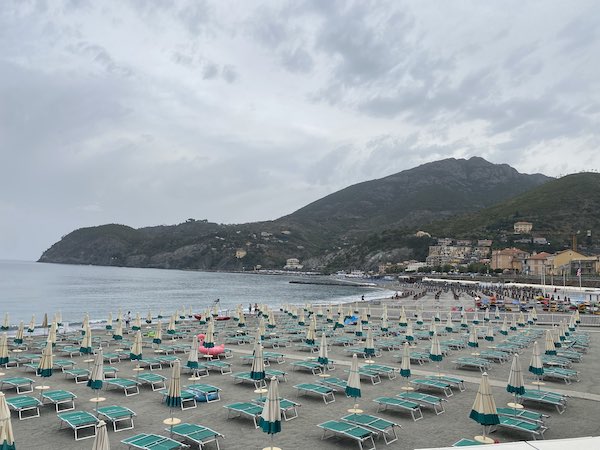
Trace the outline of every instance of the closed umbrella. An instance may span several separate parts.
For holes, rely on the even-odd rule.
[[[298,319],[298,325],[303,326],[305,325],[305,321],[304,310],[300,310],[299,316]]]
[[[469,417],[483,426],[483,435],[475,437],[475,440],[486,443],[493,443],[493,440],[486,436],[486,427],[499,424],[499,419],[494,399],[492,395],[487,373],[483,373],[480,385],[471,411]]]
[[[329,309],[331,308],[327,309],[326,322],[329,323],[333,323],[333,313],[331,309]]]
[[[468,326],[466,315],[462,314],[461,315],[461,320],[460,327],[465,329],[469,327]]]
[[[275,434],[281,431],[281,413],[279,393],[278,385],[278,381],[276,377],[273,377],[270,383],[265,403],[259,421],[259,425],[263,432],[265,432],[271,435],[271,445],[270,449],[274,450],[273,443],[274,434]]]
[[[51,344],[52,348],[56,346],[57,338],[57,322],[53,321],[50,327],[48,335],[48,340]]]
[[[137,331],[141,330],[141,320],[139,312],[138,311],[132,325],[132,329],[133,331]]]
[[[116,328],[115,329],[112,336],[113,340],[122,340],[123,338],[123,321],[121,320],[117,320]]]
[[[574,313],[575,318],[575,322],[577,326],[578,325],[581,323],[579,310],[577,308]]]
[[[343,328],[345,327],[344,322],[344,317],[341,313],[338,317],[337,321],[334,326],[334,330],[338,329],[339,328]]]
[[[238,319],[239,318],[237,326],[241,328],[246,326],[245,322],[245,318],[244,314],[241,309]]]
[[[110,450],[110,443],[108,438],[108,434],[106,426],[106,421],[100,420],[96,426],[96,435],[91,450]]]
[[[92,354],[92,336],[90,328],[89,327],[84,331],[86,331],[82,338],[80,346],[80,353],[85,354]]]
[[[323,310],[322,306],[319,306],[317,310],[317,317],[322,318],[324,314],[323,315]]]
[[[488,307],[485,311],[484,316],[484,322],[486,322],[486,323],[490,321],[490,311]]]
[[[44,315],[44,318],[42,324],[42,328],[47,329],[49,325],[48,322],[48,317],[46,312]]]
[[[406,327],[408,324],[406,315],[404,307],[401,308],[401,309],[399,321],[399,325],[402,327]]]
[[[52,376],[53,368],[53,358],[52,347],[51,343],[48,339],[45,347],[44,347],[40,361],[37,370],[37,375],[46,378]]]
[[[490,323],[487,328],[487,332],[485,338],[485,340],[489,342],[493,342],[494,340],[494,330],[492,325]]]
[[[321,338],[321,339],[317,361],[327,369],[329,361],[328,356],[328,352],[325,332],[323,332]]]
[[[177,358],[174,363],[172,369],[171,376],[168,387],[167,394],[165,398],[165,402],[170,409],[171,419],[171,423],[173,423],[172,417],[173,415],[173,408],[181,407],[181,392],[180,369],[180,362]]]
[[[429,329],[429,336],[431,337],[437,332],[437,328],[435,320],[432,318]]]
[[[134,336],[134,340],[132,346],[130,350],[130,360],[141,360],[142,358],[142,338],[141,331],[137,330]]]
[[[369,322],[369,316],[366,308],[362,308],[361,321],[361,322],[363,325],[367,325]]]
[[[105,326],[105,329],[109,331],[112,330],[113,326],[113,319],[112,312],[109,312],[107,322]]]
[[[446,323],[445,328],[447,332],[453,332],[453,328],[452,313],[450,312],[448,312],[447,319]]]
[[[347,382],[345,389],[345,394],[349,397],[355,398],[355,400],[361,397],[361,391],[360,376],[359,372],[357,355],[353,354],[351,366]],[[358,404],[355,403],[354,410],[358,410]]]
[[[162,342],[162,322],[157,320],[156,327],[153,339],[153,344],[160,345]]]
[[[263,317],[261,317],[259,321],[258,328],[258,332],[261,341],[265,339],[265,335],[266,331],[265,321]]]
[[[89,378],[87,382],[87,386],[96,391],[96,396],[95,400],[96,406],[96,411],[97,413],[98,404],[100,400],[99,393],[103,386],[104,377],[103,362],[103,353],[101,347],[94,357],[94,361],[92,369]]]
[[[145,322],[148,324],[151,324],[152,322],[152,316],[151,311],[148,311]]]
[[[355,335],[358,337],[362,337],[363,335],[363,328],[362,323],[359,315],[359,317],[356,324]]]
[[[410,342],[414,341],[414,337],[413,328],[411,321],[407,319],[407,322],[405,334],[405,339]]]
[[[434,321],[437,322],[441,322],[441,320],[439,308],[436,308],[436,312],[434,317]]]
[[[13,433],[11,419],[11,415],[4,393],[0,392],[0,449],[5,450],[15,450],[14,434]]]
[[[375,355],[375,350],[371,327],[367,330],[367,334],[365,342],[365,346],[363,350],[365,357],[369,357]]]
[[[203,345],[204,348],[212,348],[215,346],[214,337],[214,321],[211,320],[208,325],[206,335],[202,345]]]
[[[526,323],[524,315],[522,311],[519,314],[517,323],[518,327],[525,327]]]
[[[539,348],[537,341],[534,341],[532,355],[528,371],[536,376],[538,384],[541,375],[543,375],[544,371],[543,364]]]
[[[192,341],[191,348],[188,354],[187,364],[186,362],[187,367],[193,371],[197,370],[199,367],[199,363],[198,359],[199,355],[199,349],[198,336],[194,334]]]
[[[0,330],[7,331],[5,330],[9,330],[10,326],[9,319],[9,315],[7,311],[5,314],[4,321],[2,326],[0,326]]]
[[[188,311],[188,318],[191,319],[193,318],[193,310],[192,306],[189,306]]]
[[[553,327],[552,332],[553,337],[555,346],[557,349],[562,347],[561,338],[562,331],[562,327],[560,325],[557,327]],[[563,333],[562,338],[563,341],[565,338]]]
[[[517,330],[517,326],[516,317],[514,313],[510,316],[512,316],[511,323],[509,328],[511,331],[515,331]]]
[[[33,333],[35,330],[35,315],[32,315],[32,317],[27,330],[28,333]]]
[[[386,332],[388,331],[388,316],[387,305],[384,304],[383,307],[381,319],[381,323],[380,327],[381,331]]]
[[[513,356],[513,361],[510,369],[508,381],[506,389],[508,393],[513,393],[515,397],[514,403],[508,405],[516,408],[520,408],[519,404],[517,400],[517,397],[524,394],[525,390],[524,379],[520,364],[519,356],[516,352]]]
[[[500,331],[501,334],[506,336],[507,334],[508,336],[508,329],[507,318],[505,314],[503,321]]]
[[[268,322],[267,326],[269,329],[273,329],[276,328],[276,322],[274,312],[271,310],[270,309],[268,316]]]
[[[307,330],[307,332],[305,338],[305,343],[309,345],[314,345],[315,343],[316,334],[315,329],[313,322],[311,322]]]
[[[495,310],[494,315],[495,320],[498,321],[500,319],[500,315],[499,311],[498,306],[495,306]]]
[[[416,320],[416,324],[418,325],[422,325],[423,323],[423,319],[421,310],[418,310],[417,313]]]
[[[63,325],[62,320],[62,314],[59,310],[55,315],[55,319],[59,327]]]
[[[532,312],[534,310],[529,310],[527,317],[527,324],[532,325],[533,325],[534,322]]]
[[[89,326],[89,317],[88,313],[85,313],[82,323],[81,328],[81,334],[84,335],[85,335],[86,331]],[[55,323],[57,322],[55,318],[54,324]]]
[[[406,386],[401,389],[408,390],[412,390],[412,388],[408,386],[408,379],[411,375],[410,347],[407,341],[403,345],[403,352],[401,361],[400,374],[402,377],[406,378]]]
[[[443,356],[440,343],[438,338],[437,333],[434,333],[431,340],[431,345],[429,355],[430,360],[436,362],[436,367],[439,377],[440,367],[439,363],[443,360]]]
[[[254,345],[253,358],[252,362],[252,366],[250,374],[251,379],[258,381],[265,379],[265,368],[262,344],[258,340]]]
[[[470,329],[470,331],[468,341],[468,346],[473,348],[477,348],[479,346],[478,343],[478,338],[476,329],[473,325]]]
[[[171,334],[171,335],[176,333],[175,325],[176,321],[176,317],[175,315],[171,315],[170,318],[167,328],[167,334]]]
[[[0,339],[0,365],[6,365],[9,361],[9,360],[8,337],[6,332],[5,331]]]
[[[473,316],[472,323],[476,325],[480,324],[479,323],[479,317],[477,312],[475,312]]]
[[[23,344],[24,332],[24,325],[23,321],[20,321],[19,328],[18,326],[17,332],[13,340],[14,344],[19,345]]]
[[[546,329],[545,342],[545,354],[548,355],[556,355],[556,349],[552,330],[548,329],[547,331]]]

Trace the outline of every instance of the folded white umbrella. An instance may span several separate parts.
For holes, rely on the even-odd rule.
[[[548,329],[547,331],[546,329],[545,342],[545,354],[548,355],[556,355],[556,349],[552,330]]]
[[[499,419],[494,399],[490,387],[487,373],[483,373],[480,385],[471,411],[469,417],[483,426],[483,440],[486,440],[486,426],[490,426],[499,424]]]
[[[0,339],[0,365],[4,365],[8,363],[9,361],[8,337],[6,332],[5,331]]]
[[[11,414],[4,393],[0,392],[0,449],[5,450],[15,450],[15,444],[14,437],[11,420]]]
[[[321,365],[322,364],[326,369],[329,362],[328,357],[328,352],[325,332],[323,332],[321,337],[321,341],[319,350],[318,361]]]
[[[353,354],[350,370],[345,390],[345,392],[348,397],[359,398],[361,397],[361,389],[360,376],[359,372],[357,355]]]
[[[260,418],[259,423],[260,428],[265,432],[271,435],[271,438],[275,434],[281,431],[281,413],[279,392],[278,385],[278,381],[276,377],[272,377],[269,386],[267,395]]]
[[[198,369],[199,365],[199,347],[198,336],[194,334],[192,341],[191,348],[188,354],[187,364],[186,362],[187,367],[193,370]]]
[[[110,444],[107,430],[106,425],[106,421],[100,420],[96,426],[96,435],[91,450],[110,450]]]

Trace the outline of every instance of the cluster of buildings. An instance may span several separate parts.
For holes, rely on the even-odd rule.
[[[492,241],[487,239],[474,241],[461,239],[455,240],[448,238],[438,239],[437,244],[429,247],[429,253],[426,259],[426,265],[431,267],[449,265],[455,266],[460,265],[466,265],[479,262],[489,262]]]

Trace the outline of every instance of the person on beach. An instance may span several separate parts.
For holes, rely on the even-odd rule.
[[[130,324],[131,318],[131,313],[129,310],[125,318],[125,320],[126,328],[128,329]]]
[[[258,305],[256,302],[254,305],[254,313],[258,313]]]
[[[248,308],[249,314],[253,313],[252,312],[252,305],[250,302]]]

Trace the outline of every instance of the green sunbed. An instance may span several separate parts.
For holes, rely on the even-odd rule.
[[[396,427],[401,428],[401,425],[378,417],[367,414],[352,414],[342,417],[342,420],[357,425],[364,427],[373,431],[378,435],[382,435],[387,446],[388,445],[398,440],[398,437],[395,429]]]
[[[427,394],[416,392],[404,392],[397,395],[398,398],[415,402],[422,406],[428,406],[432,407],[437,416],[445,412],[443,402],[448,400],[439,397]]]
[[[139,383],[134,380],[122,378],[112,378],[104,381],[107,386],[112,386],[124,389],[125,396],[130,396],[139,394]]]
[[[283,417],[285,421],[291,420],[298,417],[298,407],[301,406],[299,403],[283,398],[279,398],[280,405],[280,409]],[[260,406],[264,406],[265,401],[267,400],[266,397],[260,397],[252,401],[260,405]],[[294,415],[288,416],[289,413],[293,413]]]
[[[197,407],[196,396],[195,394],[186,390],[181,390],[181,401],[180,406],[182,410],[192,409]],[[168,394],[167,389],[163,389],[158,391],[162,395],[165,400]]]
[[[232,417],[231,415],[233,413],[238,415],[233,417],[237,417],[244,416],[252,418],[255,428],[258,428],[258,417],[262,414],[263,407],[249,402],[239,402],[223,406],[228,410],[228,419]]]
[[[388,407],[392,407],[410,411],[413,419],[415,421],[422,419],[423,415],[419,404],[415,402],[408,400],[398,398],[394,397],[378,397],[373,400],[378,404],[377,412],[381,411],[383,405],[383,410],[387,409]],[[418,417],[414,414],[418,412]]]
[[[231,374],[234,380],[234,383],[241,383],[246,382],[253,383],[256,389],[266,387],[266,383],[265,379],[256,380],[251,377],[250,372],[239,372]]]
[[[197,445],[201,449],[205,445],[214,441],[218,450],[220,449],[218,438],[224,438],[224,435],[204,426],[186,423],[182,423],[166,429],[168,431],[184,440],[190,441]]]
[[[384,374],[388,376],[388,379],[395,379],[399,371],[400,370],[393,367],[380,364],[367,364],[362,367],[370,371],[376,372],[380,375]]]
[[[411,380],[411,383],[417,386],[417,388],[429,388],[438,389],[442,391],[447,397],[453,396],[453,393],[450,384],[442,381],[428,378],[423,378],[421,379],[417,379]]]
[[[535,441],[539,437],[543,438],[543,434],[546,430],[548,428],[539,423],[535,423],[527,421],[512,417],[504,416],[499,416],[500,423],[492,427],[491,432],[496,431],[496,429],[500,427],[507,428],[514,430],[521,431],[530,433]]]
[[[159,435],[142,433],[125,439],[120,442],[128,446],[128,448],[134,448],[142,450],[175,450],[188,447],[187,445],[169,438]]]
[[[554,406],[557,410],[559,414],[563,414],[566,408],[566,397],[550,392],[531,389],[526,389],[524,394],[520,396],[520,401],[530,401]]]
[[[458,388],[460,392],[464,392],[466,389],[463,379],[456,377],[449,376],[445,375],[432,375],[425,377],[428,379],[440,381],[445,382],[451,385],[458,387]]]
[[[220,393],[221,389],[215,386],[207,384],[193,384],[186,387],[185,386],[185,390],[194,394],[200,401],[204,401],[207,403],[211,402],[220,401]]]
[[[339,388],[341,390],[345,390],[345,389],[347,385],[347,381],[336,377],[323,377],[325,378],[321,378],[317,381],[320,385],[321,384],[335,388]]]
[[[86,369],[82,369],[72,368],[74,369],[69,369],[62,371],[65,373],[65,377],[68,378],[70,377],[73,378],[76,384],[84,383],[88,380],[89,376],[89,371]]]
[[[75,439],[77,441],[95,437],[96,433],[96,426],[99,421],[94,415],[86,411],[71,411],[67,412],[62,412],[57,414],[57,416],[61,422],[60,429],[66,424],[74,431]],[[79,432],[86,429],[92,429],[93,433],[91,435],[80,437]]]
[[[293,368],[293,370],[301,369],[305,369],[311,371],[312,374],[315,375],[322,373],[323,371],[322,365],[316,362],[308,361],[296,361],[291,364]]]
[[[350,423],[332,420],[316,425],[323,430],[322,440],[334,435],[347,437],[354,440],[359,446],[360,450],[370,450],[375,450],[375,444],[373,438],[374,432],[363,427],[354,425]],[[366,443],[370,443],[369,447],[365,449],[364,444]]]
[[[142,373],[137,376],[138,381],[142,384],[146,384],[151,386],[152,391],[157,391],[155,390],[163,389],[166,387],[165,383],[166,377],[158,374],[150,373]]]
[[[309,383],[303,383],[293,386],[298,390],[297,395],[299,396],[304,394],[309,393],[321,396],[325,404],[331,403],[335,401],[334,390],[333,388],[317,384]]]
[[[31,418],[39,417],[40,413],[39,408],[42,404],[38,398],[30,396],[20,395],[22,396],[17,396],[8,398],[7,396],[6,400],[8,405],[11,410],[17,411],[19,418],[19,420],[23,420]],[[23,413],[29,411],[35,412],[24,417],[23,418]]]
[[[537,412],[525,409],[521,409],[511,408],[503,407],[505,408],[497,408],[498,415],[506,416],[520,419],[525,420],[532,422],[544,424],[544,419],[550,416]]]
[[[0,380],[0,390],[4,390],[4,385],[7,385],[12,388],[16,388],[16,392],[19,394],[24,393],[28,393],[33,392],[33,387],[34,380],[24,377],[11,377],[9,378],[5,378]],[[22,390],[23,387],[28,387],[28,390]]]
[[[213,361],[208,361],[203,363],[203,364],[209,371],[212,369],[219,370],[221,374],[230,374],[232,373],[231,364],[229,363],[220,361],[212,360]]]
[[[58,413],[64,411],[70,411],[75,409],[74,400],[78,397],[71,392],[64,390],[46,390],[48,391],[43,391],[42,395],[43,403],[47,402],[55,405],[56,412]]]
[[[133,417],[137,416],[131,409],[121,406],[113,405],[111,406],[101,407],[97,409],[98,415],[103,417],[107,421],[112,423],[114,431],[117,432],[132,429],[134,428],[134,424]],[[126,422],[124,426],[119,427],[118,423]]]
[[[544,369],[544,373],[542,374],[542,378],[548,378],[561,380],[570,385],[572,381],[579,382],[579,372],[574,370],[557,367],[548,367]]]

